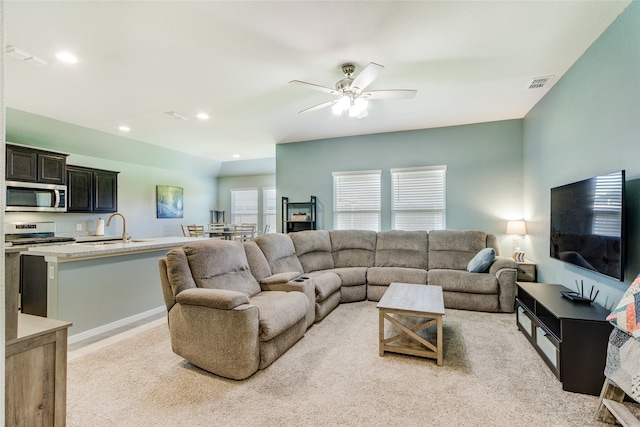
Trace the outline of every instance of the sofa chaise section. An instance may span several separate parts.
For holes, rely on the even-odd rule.
[[[194,242],[168,252],[165,258],[159,260],[160,277],[167,310],[172,349],[176,353],[198,367],[223,377],[239,380],[249,377],[257,370],[267,367],[303,336],[307,327],[305,316],[308,311],[309,302],[304,293],[296,291],[264,291],[250,270],[243,243],[214,240],[206,240],[199,242]]]

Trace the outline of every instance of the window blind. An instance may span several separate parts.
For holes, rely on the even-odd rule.
[[[333,228],[337,230],[367,230],[380,231],[381,211],[380,181],[381,171],[333,172],[333,179],[334,186],[333,191],[334,199]]]
[[[268,232],[276,232],[276,215],[277,211],[276,202],[276,188],[263,188],[263,223],[266,229],[268,225]]]
[[[428,167],[391,169],[392,185],[392,228],[398,230],[423,230],[428,231],[446,228],[446,166],[432,166]]]
[[[250,188],[248,189],[231,189],[231,219],[233,224],[249,223],[256,224],[258,223],[258,192],[257,188]]]

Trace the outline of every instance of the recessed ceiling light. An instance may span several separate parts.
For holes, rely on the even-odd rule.
[[[197,116],[198,119],[205,120],[209,119],[209,115],[205,113],[198,113]]]
[[[63,62],[67,63],[74,64],[78,62],[78,60],[76,56],[69,52],[58,52],[60,53],[56,54],[56,58]]]
[[[240,158],[240,155],[238,154],[233,154],[232,157],[235,158]]]
[[[124,126],[123,124],[123,126],[119,126],[118,129],[123,132],[129,132],[131,130],[128,126]]]

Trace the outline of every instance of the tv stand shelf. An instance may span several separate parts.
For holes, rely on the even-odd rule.
[[[563,390],[594,395],[599,395],[604,379],[604,371],[608,340],[612,327],[606,320],[609,311],[595,303],[589,304],[573,302],[561,296],[560,291],[570,290],[561,285],[526,282],[517,282],[516,314],[517,326],[524,334],[562,384]]]

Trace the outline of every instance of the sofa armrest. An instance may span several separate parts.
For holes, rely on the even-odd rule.
[[[279,273],[263,278],[260,282],[261,285],[268,285],[282,283],[286,283],[295,278],[301,275],[299,272],[282,272],[284,273]],[[267,289],[262,289],[265,290]]]
[[[489,273],[495,275],[498,283],[500,311],[510,313],[514,311],[515,305],[516,284],[517,276],[517,264],[513,259],[506,257],[496,257],[494,263],[490,266]]]
[[[191,288],[181,292],[175,297],[178,304],[194,305],[226,310],[231,310],[241,305],[250,303],[249,297],[243,293],[235,291],[218,289],[198,288]]]
[[[501,256],[497,256],[494,261],[491,265],[489,269],[489,273],[496,275],[500,272],[499,271],[506,268],[515,269],[517,270],[517,263],[511,258]]]

